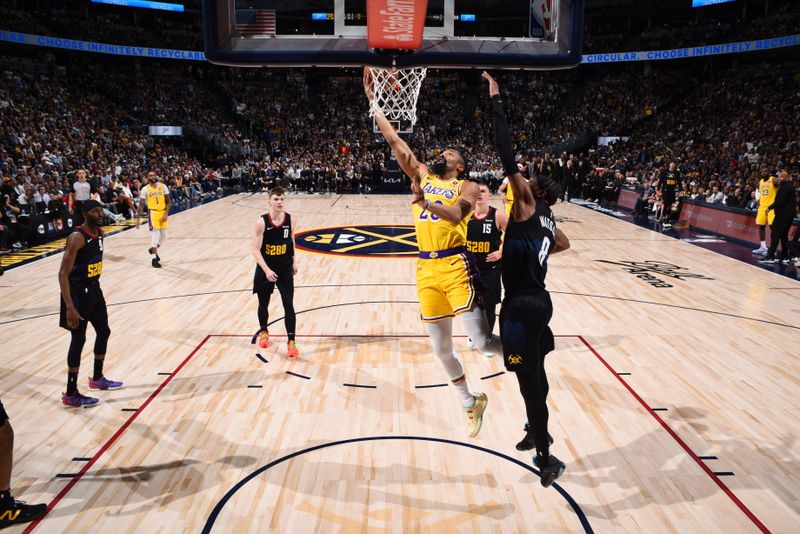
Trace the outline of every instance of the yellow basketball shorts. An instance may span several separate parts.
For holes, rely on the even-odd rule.
[[[473,309],[480,299],[480,284],[477,269],[471,256],[465,253],[455,255],[443,258],[431,259],[419,259],[417,266],[417,286],[422,320],[426,322],[433,322],[452,317]]]
[[[148,215],[149,219],[149,226],[150,230],[168,229],[168,220],[162,222],[162,219],[165,213],[165,210],[150,210]]]
[[[766,207],[759,207],[757,212],[756,219],[756,224],[761,226],[762,225],[772,224],[774,220],[775,214],[774,210],[770,210],[769,215],[767,214]]]

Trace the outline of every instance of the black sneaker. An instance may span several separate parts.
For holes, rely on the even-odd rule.
[[[526,433],[525,437],[519,442],[515,446],[516,450],[521,451],[526,451],[531,450],[535,447],[534,436],[531,430],[528,422],[525,422],[524,429]],[[548,432],[548,440],[550,445],[553,445],[554,441],[551,435]]]
[[[47,504],[38,504],[30,505],[22,501],[14,500],[10,507],[0,507],[0,529],[2,529],[17,524],[26,523],[40,518],[47,512]]]
[[[765,264],[774,264],[780,261],[775,258],[766,257],[757,261],[760,263]]]
[[[532,433],[528,433],[521,441],[516,444],[515,448],[519,451],[526,451],[531,450],[535,448],[534,438]],[[551,435],[548,432],[548,437],[549,445],[553,445],[554,441]]]
[[[157,268],[161,268],[161,265],[157,257],[151,260],[152,267]]]
[[[534,459],[534,465],[540,469],[540,482],[543,487],[549,487],[555,480],[561,476],[566,469],[566,465],[561,461],[551,454],[546,461],[541,457],[537,455]]]

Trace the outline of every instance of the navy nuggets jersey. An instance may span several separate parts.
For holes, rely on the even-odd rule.
[[[519,222],[509,219],[506,231],[503,251],[502,270],[502,281],[506,291],[506,295],[516,295],[534,293],[545,289],[545,279],[547,272],[547,261],[551,249],[555,244],[555,222],[550,208],[543,199],[538,199],[535,213],[527,221]]]
[[[95,235],[88,232],[82,225],[73,230],[82,234],[85,240],[85,246],[77,251],[74,265],[68,276],[70,283],[75,284],[85,285],[91,282],[98,281],[102,272],[103,264],[103,235],[102,230],[98,229],[98,234]]]
[[[486,258],[488,254],[496,251],[500,248],[501,240],[501,233],[497,226],[496,217],[497,210],[493,207],[489,207],[488,213],[481,219],[474,212],[468,221],[467,232],[467,250],[473,254],[476,260],[477,267],[482,271],[489,269],[493,270],[499,268],[501,262],[486,262]]]
[[[292,236],[291,217],[289,213],[284,213],[283,220],[279,226],[274,224],[269,213],[262,215],[265,225],[265,230],[262,239],[260,252],[268,266],[272,267],[292,261],[294,254],[294,248]]]

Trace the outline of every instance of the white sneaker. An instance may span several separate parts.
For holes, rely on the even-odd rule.
[[[752,254],[756,255],[761,254],[766,254],[768,250],[766,247],[760,247],[752,251]]]
[[[475,437],[479,432],[482,426],[483,414],[486,408],[488,401],[486,394],[482,393],[475,393],[474,395],[475,403],[473,407],[467,408],[463,408],[467,417],[468,433],[468,437]]]

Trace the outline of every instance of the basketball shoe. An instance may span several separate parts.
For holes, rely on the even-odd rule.
[[[289,357],[296,357],[300,355],[299,350],[296,345],[295,341],[288,341],[287,346],[287,353]]]
[[[0,529],[8,527],[12,525],[29,522],[37,519],[43,516],[47,510],[47,504],[35,504],[31,505],[21,501],[15,500],[11,498],[8,504],[0,504]]]
[[[475,404],[471,407],[463,407],[468,419],[468,437],[474,437],[481,431],[483,415],[488,403],[488,399],[485,393],[474,394]]]
[[[519,442],[516,444],[515,448],[520,451],[524,451],[531,450],[535,447],[535,443],[533,433],[530,426],[527,421],[524,426],[524,430],[526,433],[525,437]],[[548,437],[549,445],[553,445],[554,441],[551,435],[548,432]]]
[[[89,380],[89,388],[96,390],[114,390],[123,388],[123,383],[121,382],[109,380],[103,376],[99,379],[95,380],[90,377]]]
[[[96,406],[99,404],[99,399],[83,395],[77,391],[71,396],[67,396],[66,394],[62,394],[62,405],[67,408],[88,408]]]
[[[258,338],[258,346],[261,348],[268,348],[269,346],[269,335],[268,331],[264,330],[263,330],[259,333]]]
[[[566,469],[566,465],[553,455],[549,455],[546,460],[538,455],[534,457],[533,462],[540,470],[540,482],[543,487],[549,487],[555,480],[561,476]]]

